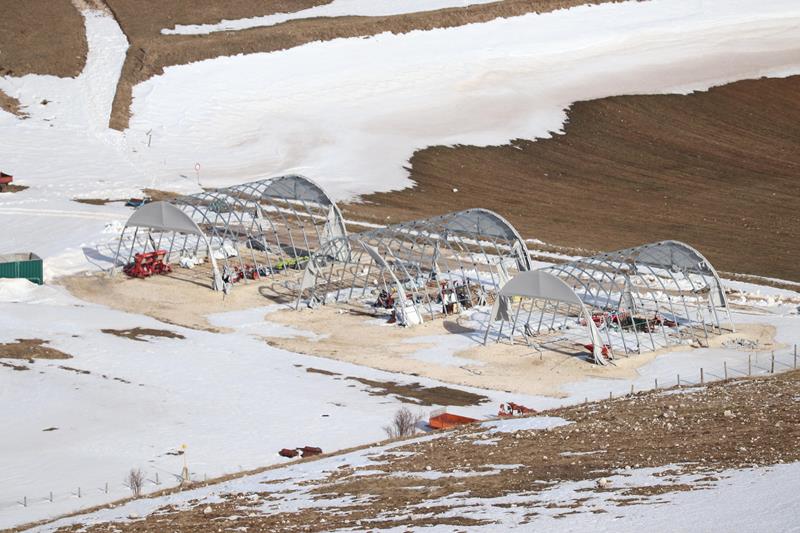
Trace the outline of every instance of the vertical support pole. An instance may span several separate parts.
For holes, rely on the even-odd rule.
[[[702,367],[700,369],[700,384],[703,385],[704,383],[704,371]]]
[[[50,503],[53,503],[53,493],[51,490],[49,493],[49,499]]]
[[[658,380],[656,377],[654,380],[654,386],[655,390],[658,390],[659,386],[658,388]]]
[[[542,304],[542,307],[539,321],[537,327],[537,335],[540,333],[543,320],[546,308],[549,303],[549,300],[545,300]]]
[[[795,343],[794,348],[794,357],[793,368],[797,369],[797,346]]]
[[[771,356],[771,362],[770,373],[774,373],[775,367],[775,353],[776,352],[772,351]]]
[[[511,344],[513,345],[514,341],[514,336],[518,320],[522,307],[523,297],[519,297],[518,307],[513,320],[512,327],[510,335]]]
[[[114,261],[112,266],[111,273],[112,277],[116,273],[116,269],[119,259],[119,255],[122,243],[127,227],[124,227],[120,235],[117,250],[114,257]]]
[[[723,362],[724,370],[724,379],[727,380],[728,378],[727,366],[727,362],[725,361]]]
[[[504,325],[505,322],[504,319],[501,319],[500,327],[498,331],[496,342],[499,342],[501,338],[502,332]]]
[[[139,227],[138,229],[138,225],[135,229],[134,234],[132,238],[131,248],[129,254],[129,255],[125,263],[126,266],[130,262],[134,252],[134,248],[136,244],[136,240],[138,233]]]
[[[748,354],[748,376],[750,376],[752,371],[752,354]]]
[[[681,385],[680,374],[677,374],[677,386],[680,387]]]

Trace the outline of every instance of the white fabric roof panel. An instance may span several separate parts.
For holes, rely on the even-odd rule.
[[[125,227],[143,227],[161,231],[171,231],[188,234],[202,235],[202,232],[193,220],[175,205],[162,201],[150,203],[138,208],[128,220]]]

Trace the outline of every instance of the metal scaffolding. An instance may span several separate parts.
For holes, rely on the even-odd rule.
[[[136,252],[165,249],[167,262],[175,262],[186,256],[205,258],[208,249],[222,264],[223,271],[245,278],[261,277],[289,268],[300,269],[316,250],[327,247],[332,241],[346,239],[347,233],[341,212],[324,190],[307,178],[297,175],[276,177],[176,198],[170,202],[186,215],[202,231],[202,235],[160,231],[152,229],[127,241],[123,233],[121,240],[125,247],[117,255],[116,262],[126,264]]]
[[[717,272],[705,257],[689,245],[675,241],[664,241],[597,255],[542,269],[567,283],[590,312],[592,320],[601,332],[605,350],[618,354],[639,353],[673,345],[695,343],[708,345],[709,334],[722,333],[725,322],[729,331],[735,331],[726,296]],[[519,300],[510,331],[523,331],[531,338],[556,332],[566,332],[576,321],[585,326],[585,320],[574,311],[546,298]]]
[[[530,260],[525,242],[509,222],[495,213],[484,209],[472,209],[435,217],[397,224],[333,240],[312,255],[297,294],[297,307],[305,300],[310,306],[319,303],[350,301],[354,299],[370,299],[386,307],[392,307],[399,313],[398,320],[409,325],[421,322],[423,314],[433,318],[441,314],[447,315],[472,306],[486,304],[497,290],[516,272],[531,270]]]

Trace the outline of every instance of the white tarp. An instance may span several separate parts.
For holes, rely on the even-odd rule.
[[[594,361],[599,364],[606,364],[607,360],[602,354],[603,344],[600,334],[589,313],[578,296],[564,281],[553,275],[541,270],[534,270],[520,273],[503,285],[493,306],[487,328],[487,336],[492,323],[498,320],[510,321],[510,300],[515,297],[520,297],[560,302],[578,306],[581,310],[581,314],[586,321],[593,350]]]
[[[160,201],[150,203],[138,208],[128,220],[125,227],[140,227],[149,228],[160,231],[171,231],[188,234],[202,235],[202,231],[192,219],[177,207],[167,202]]]

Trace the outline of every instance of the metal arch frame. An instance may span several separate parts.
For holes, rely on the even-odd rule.
[[[210,241],[218,241],[221,248],[227,241],[236,249],[239,266],[242,270],[245,266],[239,246],[240,237],[243,233],[247,241],[260,240],[266,248],[262,232],[253,232],[258,219],[262,217],[259,205],[252,202],[248,202],[228,194],[226,189],[218,189],[176,198],[172,203],[194,220],[197,216],[203,225],[208,226],[211,230]],[[220,201],[224,202],[227,210],[223,211],[212,208],[213,204]],[[249,246],[253,263],[258,264],[253,248]],[[230,266],[227,255],[222,258],[226,267]],[[209,211],[214,213],[213,221],[209,215]],[[268,254],[264,254],[269,262]],[[247,217],[251,210],[253,214]]]
[[[719,276],[711,263],[696,249],[679,241],[660,241],[618,251],[600,254],[560,265],[556,265],[543,269],[565,280],[580,296],[584,303],[594,311],[605,312],[613,308],[616,301],[616,311],[625,306],[626,290],[633,305],[646,312],[667,313],[680,325],[701,326],[707,343],[709,325],[721,332],[722,328],[717,310],[720,306],[726,310],[731,330],[735,330],[727,300]],[[620,328],[619,332],[624,350],[628,354],[628,343],[625,338],[626,328]],[[636,326],[632,327],[638,352],[643,348]],[[696,300],[694,305],[697,317],[691,316],[687,296]],[[662,322],[661,333],[666,345],[672,344]],[[652,330],[648,332],[651,348],[656,349],[657,342]],[[671,254],[659,259],[657,251],[662,247]],[[673,305],[678,299],[683,305],[684,314]],[[609,326],[604,315],[604,325],[611,345]],[[682,261],[676,261],[672,255],[676,252],[683,254]],[[708,320],[702,311],[705,304],[710,310]],[[666,302],[656,296],[660,292],[666,298]],[[703,293],[707,290],[709,295],[704,302]],[[702,279],[702,286],[698,286],[698,281]],[[715,302],[714,293],[720,302]],[[603,298],[607,304],[601,305]]]
[[[339,208],[330,196],[315,182],[303,176],[294,174],[268,178],[224,188],[209,190],[173,199],[170,203],[187,215],[198,228],[203,228],[203,239],[210,244],[230,243],[236,251],[238,267],[244,270],[252,260],[253,267],[259,271],[263,269],[274,272],[283,268],[292,260],[308,256],[334,242],[345,243],[347,248],[338,252],[341,257],[349,257],[349,243],[344,219]],[[214,203],[222,201],[227,207],[223,210],[215,209]],[[242,243],[249,249],[248,257],[243,257]],[[183,244],[182,253],[187,250],[188,235]],[[194,253],[198,253],[200,242],[194,244]],[[229,258],[224,257],[224,266],[230,267]],[[168,258],[172,255],[173,237]]]
[[[605,365],[614,358],[612,353],[603,354],[604,348],[599,331],[592,319],[591,311],[572,287],[561,278],[543,269],[520,273],[501,288],[489,314],[482,344],[487,345],[489,335],[496,321],[500,320],[500,325],[495,342],[501,342],[504,324],[508,322],[512,329],[507,338],[513,343],[515,332],[524,301],[530,301],[531,313],[537,301],[543,301],[542,318],[547,305],[552,301],[554,308],[554,316],[562,304],[567,306],[566,317],[574,306],[578,308],[578,317],[584,320],[588,340],[592,346],[592,359],[596,364]],[[519,299],[516,313],[512,313],[513,309],[512,297]],[[526,331],[523,335],[530,346]],[[531,322],[529,316],[526,322]]]
[[[347,235],[344,219],[337,205],[319,185],[304,176],[288,175],[268,178],[178,198],[174,200],[175,204],[192,211],[193,219],[196,215],[212,228],[212,236],[221,242],[228,241],[236,248],[240,268],[245,268],[239,244],[243,237],[255,267],[265,267],[274,272],[278,264],[310,254],[338,235]],[[215,200],[223,200],[230,208],[228,217],[217,211],[212,217],[207,211],[216,211],[210,207]],[[252,245],[253,241],[260,243],[264,262],[260,262]],[[320,232],[318,220],[325,220],[325,226]],[[313,235],[306,230],[309,223],[313,228]],[[302,188],[313,192],[304,195]]]
[[[300,175],[293,174],[264,179],[230,187],[226,190],[229,195],[238,197],[249,196],[252,200],[268,204],[267,214],[277,213],[287,230],[293,257],[297,257],[298,253],[291,230],[294,225],[301,230],[306,251],[312,252],[305,229],[307,221],[312,224],[320,248],[329,240],[337,236],[348,236],[343,216],[338,206],[320,186],[310,179]],[[318,198],[311,199],[299,193],[297,188],[300,184],[313,190]],[[319,218],[327,221],[321,235],[316,222]],[[292,215],[296,223],[292,224],[286,214]],[[304,214],[300,213],[297,208],[298,204],[303,207]],[[319,212],[314,212],[314,206],[318,207]]]
[[[445,274],[444,280],[454,286],[460,281],[466,286],[470,300],[474,305],[474,295],[469,287],[480,286],[482,293],[487,285],[499,290],[502,277],[495,269],[506,269],[505,264],[511,258],[518,271],[530,270],[531,264],[526,244],[516,229],[504,218],[491,211],[483,209],[470,209],[429,218],[409,221],[339,238],[320,248],[310,259],[297,295],[296,309],[308,292],[307,301],[324,303],[332,297],[334,301],[347,301],[354,297],[364,296],[369,288],[389,284],[382,267],[373,277],[376,263],[361,252],[365,245],[379,252],[391,270],[391,277],[403,286],[411,301],[427,310],[431,319],[436,316],[427,284],[433,278],[437,279],[438,298],[445,301],[439,275]],[[503,230],[498,232],[484,224],[484,217]],[[340,255],[342,249],[348,250],[348,254]]]
[[[172,233],[170,244],[166,254],[167,260],[173,254],[176,235],[181,234],[185,235],[183,247],[180,252],[184,252],[189,235],[193,235],[196,239],[195,253],[201,242],[202,242],[211,262],[212,276],[212,289],[216,291],[222,290],[222,278],[216,261],[213,255],[211,241],[202,229],[192,217],[181,211],[195,229],[195,233],[187,233],[175,230],[158,229],[148,226],[136,226],[131,241],[131,247],[126,261],[122,265],[128,264],[134,255],[137,244],[137,237],[140,227],[147,229],[147,235],[141,248],[143,252],[147,251],[148,244],[152,247],[154,252],[160,249],[161,242],[165,233]],[[111,276],[115,275],[117,267],[120,263],[120,254],[125,235],[130,226],[126,223],[120,235],[111,272]],[[151,237],[154,230],[159,233],[159,239],[157,245]]]

